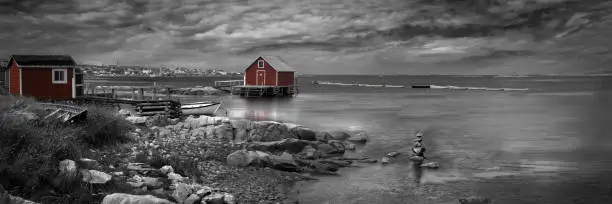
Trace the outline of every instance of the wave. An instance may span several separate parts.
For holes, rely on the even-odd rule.
[[[339,83],[334,82],[318,81],[313,81],[313,84],[323,85],[327,85],[346,86],[351,86],[366,87],[370,87],[389,88],[405,88],[405,86],[403,85],[396,85],[378,84],[357,84]]]
[[[470,87],[450,86],[445,86],[433,85],[429,85],[429,88],[434,89],[444,89],[463,90],[475,90],[494,91],[527,91],[530,89],[524,88],[500,88],[480,87]]]

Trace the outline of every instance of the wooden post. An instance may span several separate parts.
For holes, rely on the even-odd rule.
[[[170,87],[166,88],[167,93],[166,91],[167,95],[167,99],[170,100],[171,98],[170,88],[168,88]]]
[[[144,100],[144,88],[140,88],[140,100]]]
[[[157,100],[157,88],[155,87],[153,87],[152,93],[153,91],[152,95],[153,94],[152,98],[153,100]]]
[[[113,99],[117,98],[116,95],[116,93],[115,88],[112,88],[111,91],[111,98],[113,98]]]
[[[132,88],[131,94],[132,96],[132,100],[136,100],[136,96],[135,92],[136,92],[135,88]]]

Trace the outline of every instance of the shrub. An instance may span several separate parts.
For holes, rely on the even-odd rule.
[[[134,129],[134,126],[123,118],[119,116],[113,115],[111,110],[105,108],[90,106],[88,109],[87,121],[82,124],[81,140],[90,147],[100,148],[106,145],[111,145],[129,141],[131,140],[128,134],[130,131]]]

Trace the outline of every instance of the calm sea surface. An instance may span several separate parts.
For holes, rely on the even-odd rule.
[[[458,197],[477,195],[489,197],[497,203],[612,203],[612,112],[612,77],[541,77],[519,78],[420,76],[307,76],[299,78],[300,94],[294,98],[281,100],[247,100],[230,96],[225,101],[231,117],[264,120],[282,120],[324,130],[349,129],[365,130],[371,135],[371,141],[356,152],[379,159],[387,152],[398,151],[405,154],[394,159],[390,165],[372,164],[342,169],[340,177],[324,177],[319,182],[298,184],[295,194],[305,204],[341,203],[455,203]],[[405,85],[424,84],[500,88],[528,88],[528,91],[496,91],[354,87],[310,84],[313,80],[348,83]],[[437,170],[423,170],[421,177],[415,176],[415,172],[406,156],[414,134],[417,129],[425,130],[424,142],[428,149],[426,153],[429,159],[440,163],[441,168]],[[211,84],[213,79],[186,78],[157,80],[157,84],[167,84],[183,87]],[[150,81],[124,79],[109,83],[122,85],[152,83]]]

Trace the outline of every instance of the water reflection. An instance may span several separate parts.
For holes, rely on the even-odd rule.
[[[292,103],[292,98],[232,98],[230,103],[232,104],[230,110],[230,117],[237,118],[243,118],[256,121],[270,121],[268,120],[278,121],[295,120],[295,111],[296,107]]]

